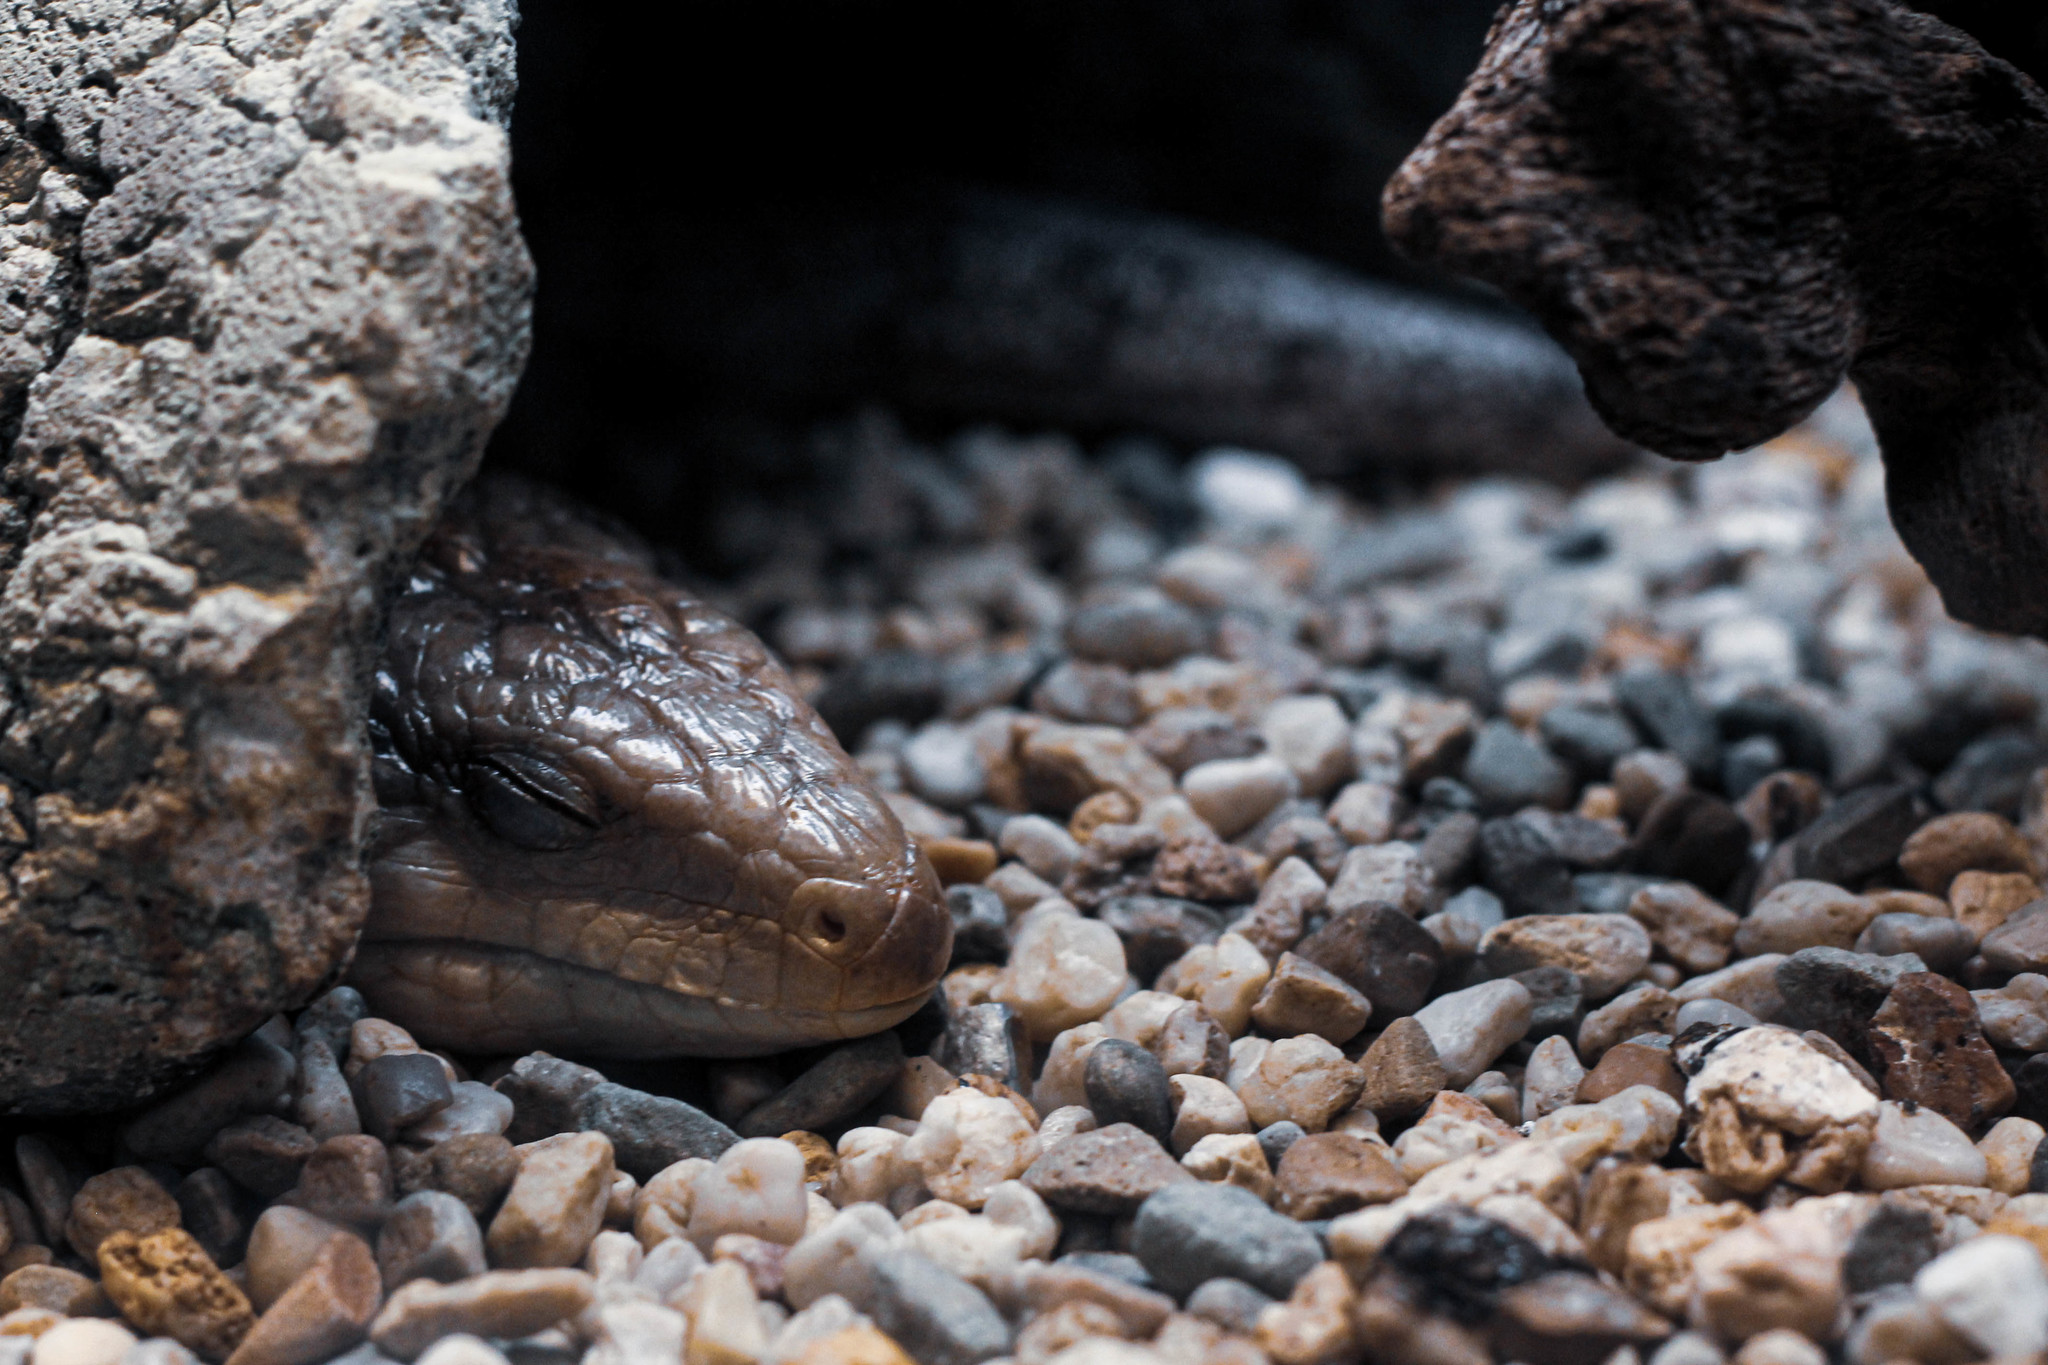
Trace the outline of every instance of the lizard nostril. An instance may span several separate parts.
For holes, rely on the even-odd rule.
[[[836,912],[826,911],[819,916],[817,925],[818,937],[828,943],[837,943],[846,937],[847,927],[843,919]]]

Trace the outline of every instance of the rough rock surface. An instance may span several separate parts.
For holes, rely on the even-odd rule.
[[[1603,0],[1567,6],[1520,0],[1504,13],[1464,94],[1388,186],[1388,235],[1410,254],[1487,279],[1536,313],[1578,361],[1594,405],[1619,432],[1669,456],[1702,460],[1760,442],[1811,412],[1847,375],[1856,382],[1884,448],[1893,521],[1957,617],[1991,629],[2048,631],[2048,595],[2025,589],[2048,581],[2048,499],[2032,475],[2048,417],[2048,367],[2029,287],[2048,274],[2038,223],[2048,182],[2048,100],[2029,78],[1943,23],[1884,0]]]
[[[472,468],[524,362],[531,271],[510,200],[503,124],[512,91],[511,6],[498,0],[434,6],[409,0],[167,0],[136,5],[22,4],[0,23],[0,396],[0,444],[11,450],[0,500],[0,854],[8,868],[0,948],[0,1111],[45,1114],[132,1103],[279,1009],[305,1000],[340,967],[366,909],[359,843],[370,805],[361,722],[382,591]]]

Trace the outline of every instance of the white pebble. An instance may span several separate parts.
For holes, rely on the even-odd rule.
[[[801,1310],[832,1293],[865,1298],[870,1278],[864,1262],[867,1257],[903,1244],[906,1236],[894,1217],[879,1204],[861,1203],[845,1207],[822,1231],[806,1237],[789,1252],[784,1269],[784,1296],[791,1306]]]
[[[1040,915],[1019,920],[1010,958],[991,991],[991,999],[1012,1006],[1033,1041],[1050,1040],[1067,1028],[1099,1018],[1121,993],[1128,970],[1121,941],[1114,929],[1100,922],[1071,915]]]
[[[1279,759],[1267,754],[1254,757],[1210,760],[1190,768],[1182,777],[1181,790],[1193,812],[1225,839],[1233,838],[1255,825],[1283,801],[1290,799],[1297,792],[1297,779]]]
[[[472,1334],[458,1333],[440,1339],[417,1359],[414,1365],[508,1365],[506,1357],[487,1342]]]
[[[1184,1074],[1170,1077],[1168,1082],[1173,1114],[1171,1145],[1176,1156],[1182,1156],[1202,1138],[1212,1134],[1234,1134],[1251,1132],[1251,1123],[1245,1105],[1227,1085],[1212,1078]]]
[[[960,810],[982,797],[986,781],[986,771],[970,731],[953,725],[937,722],[924,727],[904,744],[900,756],[904,772],[917,796],[943,809]]]
[[[513,1103],[510,1098],[479,1082],[465,1081],[452,1086],[453,1098],[449,1106],[406,1130],[405,1137],[408,1142],[433,1144],[461,1135],[502,1135],[510,1125],[513,1115]]]
[[[2028,1357],[2048,1348],[2048,1274],[2030,1241],[2008,1236],[1979,1236],[1951,1249],[1920,1269],[1913,1279],[1915,1295],[1932,1306],[1949,1325],[1987,1355],[1997,1357]]]
[[[36,1338],[31,1358],[32,1365],[117,1365],[125,1353],[137,1343],[137,1338],[117,1322],[99,1318],[71,1318],[54,1326]]]
[[[1526,1035],[1533,1015],[1533,996],[1520,982],[1499,979],[1443,995],[1416,1012],[1415,1019],[1424,1028],[1446,1070],[1450,1087],[1461,1089],[1469,1084],[1509,1047]]]
[[[1257,948],[1239,934],[1226,932],[1212,945],[1199,945],[1186,952],[1172,968],[1174,994],[1200,1002],[1228,1035],[1238,1037],[1248,1027],[1251,1011],[1272,972],[1269,965]]]
[[[1063,881],[1081,853],[1080,845],[1064,827],[1042,815],[1028,814],[1013,817],[1004,823],[998,843],[1001,852],[1019,860],[1036,875],[1055,885]]]
[[[804,1181],[804,1156],[794,1145],[777,1138],[742,1140],[720,1156],[711,1170],[702,1172],[695,1178],[687,1236],[701,1249],[708,1249],[718,1236],[728,1233],[746,1233],[789,1246],[802,1236],[808,1212]]]
[[[935,1196],[971,1209],[981,1208],[997,1185],[1020,1176],[1040,1154],[1039,1138],[1014,1103],[963,1086],[938,1097],[927,1107],[917,1132],[902,1148],[902,1157],[922,1171],[925,1184]]]
[[[1988,1170],[1986,1157],[1955,1124],[1931,1109],[1917,1106],[1911,1113],[1895,1101],[1880,1103],[1874,1137],[1863,1163],[1861,1180],[1866,1189],[1884,1190],[1924,1184],[1985,1186]]]
[[[1301,516],[1308,504],[1309,490],[1301,472],[1293,464],[1278,457],[1233,447],[1217,447],[1199,456],[1189,468],[1189,481],[1196,501],[1205,518],[1222,530],[1256,534],[1284,528]]]
[[[1259,723],[1269,754],[1284,764],[1294,777],[1302,794],[1319,799],[1349,777],[1353,769],[1350,742],[1350,723],[1335,699],[1325,695],[1286,697],[1269,707]]]
[[[1345,786],[1330,803],[1325,818],[1347,842],[1355,845],[1380,843],[1391,839],[1400,815],[1401,799],[1398,789],[1388,783],[1360,781]]]
[[[904,1134],[877,1127],[854,1127],[842,1134],[836,1146],[837,1160],[834,1170],[831,1191],[832,1202],[840,1207],[861,1202],[883,1203],[900,1186],[920,1177],[915,1167],[903,1157],[902,1148],[908,1140]]]

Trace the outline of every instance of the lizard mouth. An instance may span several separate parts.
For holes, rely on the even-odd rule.
[[[637,982],[521,949],[462,940],[427,938],[362,942],[348,980],[362,992],[373,1014],[400,1022],[423,1044],[468,1052],[513,1053],[537,1049],[601,1057],[748,1057],[864,1036],[889,1027],[914,1013],[931,994],[930,987],[898,999],[847,1009],[692,995]]]

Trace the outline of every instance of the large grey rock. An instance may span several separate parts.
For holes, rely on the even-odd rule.
[[[0,1112],[50,1114],[131,1104],[333,978],[367,908],[359,842],[371,806],[362,722],[383,587],[414,552],[449,491],[470,474],[526,357],[531,271],[512,206],[504,125],[512,89],[512,6],[505,0],[28,0],[0,17],[0,445],[10,451],[0,497],[0,854],[8,873],[0,923]]]

